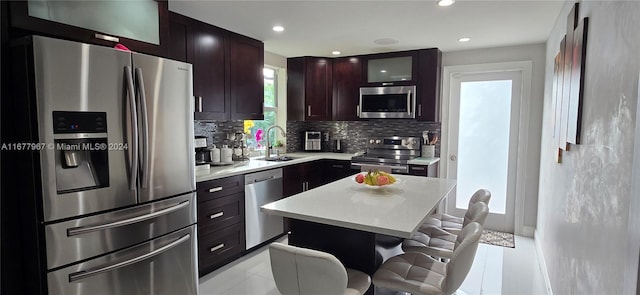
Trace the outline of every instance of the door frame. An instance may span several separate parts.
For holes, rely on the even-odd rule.
[[[525,197],[528,186],[537,185],[537,183],[526,183],[528,167],[527,166],[527,157],[529,146],[529,119],[532,73],[532,61],[515,61],[509,62],[478,64],[467,65],[445,66],[443,70],[442,95],[442,104],[441,115],[442,121],[441,128],[442,138],[446,139],[441,142],[441,148],[440,175],[446,176],[450,165],[449,156],[449,149],[450,141],[453,140],[450,136],[450,120],[449,116],[451,95],[452,77],[456,74],[463,74],[492,72],[499,71],[520,71],[522,74],[522,81],[520,109],[520,113],[518,125],[518,129],[516,173],[516,188],[514,220],[514,234],[528,236],[533,236],[533,229],[524,228]],[[538,145],[533,148],[539,148]]]

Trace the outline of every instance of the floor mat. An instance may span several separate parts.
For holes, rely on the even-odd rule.
[[[483,230],[483,233],[480,239],[480,242],[483,243],[498,246],[513,248],[515,248],[514,235],[510,233],[499,232],[495,231],[487,230]]]

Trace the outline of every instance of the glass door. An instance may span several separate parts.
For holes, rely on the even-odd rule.
[[[458,73],[453,75],[451,80],[449,116],[450,124],[449,161],[448,178],[457,179],[457,189],[455,195],[448,198],[447,211],[458,216],[464,215],[470,198],[475,191],[481,188],[486,188],[493,194],[489,204],[490,214],[485,224],[485,228],[509,232],[514,232],[515,191],[516,193],[516,169],[518,146],[518,130],[520,103],[522,92],[522,71],[511,70],[476,73]]]

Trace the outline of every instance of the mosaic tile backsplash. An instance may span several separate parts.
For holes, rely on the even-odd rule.
[[[408,136],[421,137],[423,131],[430,131],[431,135],[438,135],[439,139],[435,148],[436,157],[440,155],[441,123],[437,122],[422,122],[398,119],[384,119],[382,120],[354,121],[319,121],[315,122],[297,121],[287,121],[287,152],[298,152],[303,151],[303,139],[305,131],[319,131],[330,136],[328,141],[322,140],[322,151],[333,151],[333,139],[341,139],[344,152],[353,153],[366,150],[366,142],[370,137],[393,136]],[[194,135],[199,136],[206,136],[209,145],[214,144],[219,147],[225,144],[233,147],[235,142],[227,139],[227,135],[243,131],[244,125],[243,120],[225,121],[194,120]]]
[[[437,122],[422,122],[399,119],[383,119],[379,120],[357,121],[320,121],[316,122],[298,121],[287,121],[287,152],[297,152],[303,150],[303,139],[305,131],[319,131],[324,134],[329,133],[329,141],[322,141],[322,151],[331,151],[333,148],[333,139],[342,139],[343,149],[348,153],[353,153],[366,150],[366,141],[371,137],[398,136],[412,136],[422,138],[422,131],[429,131],[433,135],[438,135],[439,139],[434,150],[437,158],[440,154],[441,128],[441,123]]]

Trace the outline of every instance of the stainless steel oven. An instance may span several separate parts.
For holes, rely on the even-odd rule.
[[[403,137],[396,136],[392,137],[378,137],[367,139],[367,148],[366,153],[360,156],[354,156],[351,160],[351,168],[366,171],[375,169],[396,174],[409,174],[409,168],[408,161],[420,156],[420,138],[414,137]]]
[[[361,118],[416,118],[416,86],[383,86],[381,87],[360,87],[360,95],[358,115]]]

